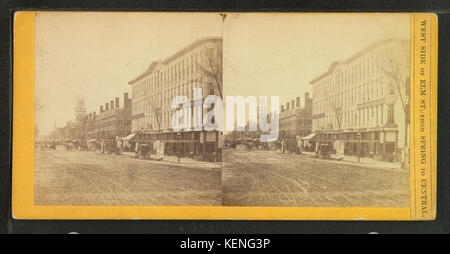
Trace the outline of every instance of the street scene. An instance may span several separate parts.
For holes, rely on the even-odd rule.
[[[36,18],[36,42],[35,155],[34,200],[36,205],[54,205],[131,206],[218,206],[222,205],[221,188],[221,150],[218,131],[207,131],[202,128],[188,131],[172,128],[173,115],[182,107],[172,106],[172,100],[177,96],[184,96],[189,103],[196,104],[211,95],[222,96],[222,28],[223,18],[217,13],[66,13],[37,13]],[[202,117],[207,108],[202,109],[201,104],[188,109]]]
[[[150,206],[161,206],[165,205],[178,206],[182,205],[193,206],[220,206],[222,202],[221,175],[221,164],[206,162],[193,162],[183,159],[179,164],[176,159],[166,158],[164,162],[146,160],[125,154],[120,155],[106,154],[99,152],[79,151],[75,149],[68,150],[63,146],[57,146],[56,149],[36,149],[35,158],[35,186],[34,193],[36,205],[88,205],[137,206],[141,205]]]
[[[228,96],[238,94],[244,97],[278,95],[256,110],[251,111],[249,98],[245,129],[224,132],[224,139],[222,177],[224,206],[370,207],[409,207],[409,128],[410,60],[409,20],[407,16],[346,16],[308,15],[262,16],[255,14],[229,16],[224,35],[229,59],[233,59],[226,72],[225,92]],[[266,119],[279,121],[278,135],[270,142],[262,142],[261,137],[269,132],[265,123]],[[278,27],[296,27],[288,32]],[[269,113],[259,111],[269,108],[277,108]],[[257,122],[265,128],[251,128]]]
[[[86,13],[38,13],[36,21],[36,72],[34,200],[36,205],[149,206],[243,206],[348,207],[409,207],[409,125],[410,65],[409,15],[313,15],[186,13],[105,13],[93,15]]]
[[[277,151],[261,151],[254,148],[250,149],[243,145],[238,145],[236,149],[224,150],[224,157],[222,170],[223,174],[222,182],[223,186],[223,206],[286,206],[309,207],[350,207],[354,206],[373,207],[407,207],[409,203],[409,171],[400,168],[398,164],[389,164],[366,160],[359,164],[352,161],[340,161],[318,158],[311,154],[305,154],[299,155],[294,153],[284,154]]]

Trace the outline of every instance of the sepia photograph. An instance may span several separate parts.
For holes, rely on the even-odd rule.
[[[35,101],[34,204],[38,206],[217,206],[240,207],[410,207],[410,59],[411,33],[410,15],[404,14],[187,13],[37,12],[35,26]]]
[[[261,135],[265,132],[259,128],[250,128],[253,122],[261,119],[245,117],[246,130],[224,132],[225,147],[223,151],[222,181],[224,206],[264,206],[329,207],[409,207],[409,114],[410,74],[410,15],[365,14],[229,14],[224,24],[224,90],[226,95],[259,96],[276,96],[277,114],[266,115],[268,119],[278,117],[278,137],[271,142],[261,142]],[[265,114],[253,113],[261,118]]]
[[[171,107],[173,97],[184,95],[192,101],[201,100],[209,94],[220,95],[222,91],[222,27],[223,19],[218,13],[116,13],[88,12],[41,12],[36,14],[35,151],[34,190],[34,201],[36,205],[117,206],[220,206],[222,202],[221,173],[221,152],[219,146],[219,132],[199,130],[183,131],[172,129],[171,118],[177,108]],[[197,112],[203,108],[195,107]]]

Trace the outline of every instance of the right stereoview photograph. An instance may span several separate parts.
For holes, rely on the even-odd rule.
[[[222,161],[222,201],[224,206],[319,207],[409,207],[409,138],[410,50],[410,15],[393,14],[228,14],[224,17],[223,34],[223,65],[224,103],[234,111],[227,111],[223,138]]]

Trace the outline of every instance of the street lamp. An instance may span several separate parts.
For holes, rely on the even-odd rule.
[[[358,163],[360,163],[360,156],[361,150],[360,152],[361,148],[361,133],[359,132],[357,133],[358,141],[358,149],[357,153],[358,159]]]

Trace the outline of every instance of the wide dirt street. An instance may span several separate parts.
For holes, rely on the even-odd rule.
[[[274,151],[251,150],[241,149],[223,151],[223,204],[227,206],[299,206],[303,207],[318,206],[353,206],[366,207],[370,206],[385,207],[409,207],[409,172],[403,169],[379,168],[371,168],[349,163],[318,159],[306,155],[284,154]]]
[[[108,155],[95,152],[55,150],[41,150],[37,149],[35,157],[35,205],[154,205],[217,206],[222,204],[221,174],[220,165],[212,168],[204,165],[186,165],[182,166],[169,162],[160,162],[137,159],[124,155]]]

